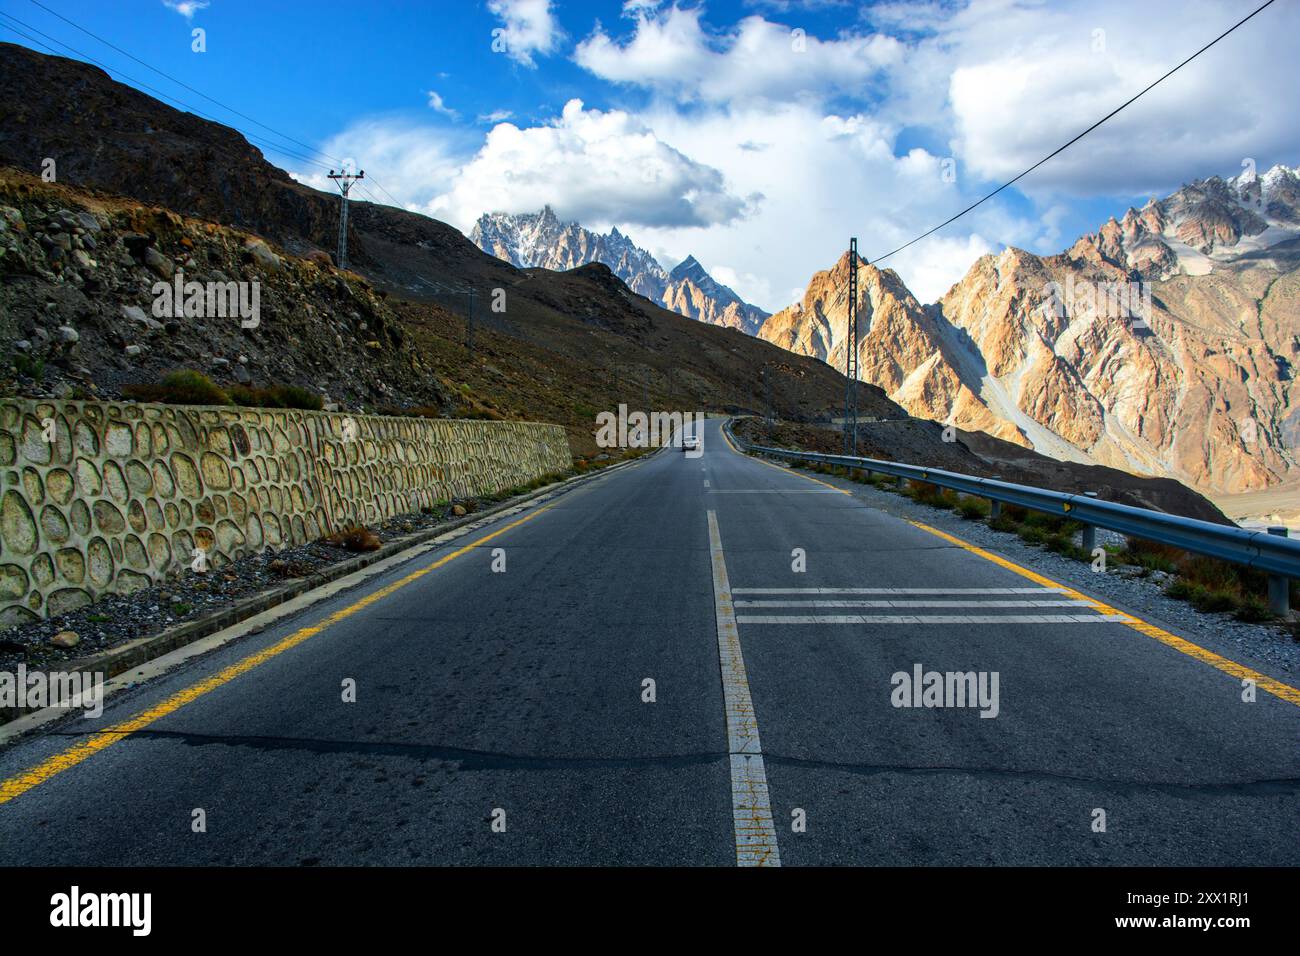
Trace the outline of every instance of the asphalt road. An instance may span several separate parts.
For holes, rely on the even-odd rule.
[[[0,864],[321,864],[887,864],[1220,865],[1295,863],[1300,707],[1263,691],[1246,704],[1240,680],[1024,576],[806,477],[736,454],[709,421],[701,459],[671,449],[502,520],[110,700],[102,719],[69,721],[0,752],[0,791],[37,766],[43,781],[0,803]],[[899,707],[896,675],[916,669],[997,677],[997,706]],[[195,686],[185,702],[106,740],[93,733],[130,719]],[[214,686],[203,682],[261,651],[274,651]],[[499,535],[452,558],[447,556],[496,531]],[[355,703],[343,700],[346,681],[355,681]],[[439,558],[440,566],[392,588]]]

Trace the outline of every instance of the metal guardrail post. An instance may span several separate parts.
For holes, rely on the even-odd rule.
[[[1270,574],[1268,578],[1268,598],[1270,610],[1275,614],[1281,617],[1287,617],[1290,611],[1289,600],[1289,579],[1283,575]],[[1271,536],[1288,537],[1289,533],[1287,528],[1283,526],[1274,526],[1266,529]]]
[[[1097,530],[1095,526],[1090,524],[1085,524],[1082,531],[1082,536],[1081,547],[1087,554],[1091,555],[1097,547]],[[1085,496],[1096,499],[1098,496],[1097,492],[1085,492]]]
[[[990,520],[996,520],[1000,518],[1002,514],[1002,502],[996,499],[990,499]]]

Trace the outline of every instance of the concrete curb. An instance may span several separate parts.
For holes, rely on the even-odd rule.
[[[440,536],[535,500],[567,492],[576,486],[642,462],[664,450],[660,448],[649,454],[592,472],[574,476],[391,541],[375,551],[339,562],[288,584],[242,599],[231,606],[150,636],[69,663],[60,669],[66,673],[102,673],[107,680],[173,651],[179,649],[379,562],[417,548]],[[0,710],[0,726],[46,708],[31,707],[22,709],[10,708]]]

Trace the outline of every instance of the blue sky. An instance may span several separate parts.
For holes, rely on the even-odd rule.
[[[772,311],[788,303],[816,269],[827,268],[855,234],[870,259],[934,225],[1055,148],[1247,13],[1250,5],[1230,0],[1073,3],[1030,0],[904,0],[875,4],[827,0],[630,0],[473,0],[365,3],[329,16],[325,7],[287,2],[122,0],[0,0],[1,21],[69,54],[56,40],[107,66],[123,82],[154,87],[247,134],[276,164],[317,185],[325,168],[271,146],[277,142],[328,165],[345,158],[367,169],[370,195],[438,216],[465,230],[485,210],[532,211],[549,202],[562,215],[603,230],[616,225],[671,266],[690,253],[746,298]],[[981,255],[1012,244],[1045,253],[1059,251],[1113,214],[1200,176],[1237,173],[1243,163],[1300,165],[1300,115],[1292,72],[1300,50],[1300,4],[1279,2],[1096,133],[975,213],[889,260],[923,301],[933,301]],[[200,97],[76,29],[50,10],[275,131],[277,135]],[[193,51],[192,30],[204,30],[206,50]],[[1,28],[2,38],[42,47]]]

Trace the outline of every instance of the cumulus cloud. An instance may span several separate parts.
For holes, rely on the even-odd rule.
[[[482,149],[458,172],[449,191],[429,205],[429,211],[465,228],[486,211],[518,212],[536,211],[549,202],[559,215],[589,224],[610,222],[653,227],[705,227],[734,222],[746,213],[746,202],[731,192],[719,170],[698,162],[659,138],[651,128],[625,111],[586,110],[581,100],[570,100],[552,123],[523,129],[505,122],[492,128]]]
[[[856,235],[862,255],[875,255],[910,238],[919,223],[940,216],[959,201],[955,184],[943,180],[941,159],[918,148],[896,156],[897,126],[865,114],[827,114],[808,102],[685,111],[663,103],[647,112],[646,120],[660,137],[690,155],[707,155],[738,195],[762,194],[746,219],[705,229],[673,226],[639,229],[631,237],[646,248],[667,250],[666,261],[694,253],[714,274],[747,300],[773,312],[791,303],[814,271],[830,267]],[[953,255],[947,255],[938,269],[922,273],[920,256],[893,263],[910,283],[914,275],[923,281],[913,291],[926,302],[941,294],[974,260],[973,254],[951,276]],[[1010,234],[1005,223],[983,220],[990,234]]]
[[[493,31],[494,42],[493,49],[506,53],[517,62],[528,67],[536,67],[533,54],[549,54],[557,51],[564,35],[552,10],[552,0],[489,0],[488,7],[491,13],[500,19],[503,25]]]
[[[641,5],[629,11],[636,24],[630,39],[620,40],[610,36],[599,24],[575,50],[575,60],[588,71],[605,80],[642,87],[683,101],[732,102],[748,98],[783,100],[799,96],[825,96],[866,82],[886,67],[898,65],[903,49],[895,39],[881,34],[845,35],[833,40],[823,40],[756,15],[744,18],[730,32],[711,36],[702,23],[703,8],[683,8],[675,4],[665,9]]]

